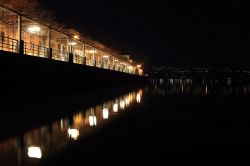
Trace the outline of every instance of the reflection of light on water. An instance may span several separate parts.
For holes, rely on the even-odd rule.
[[[125,109],[125,102],[126,101],[122,100],[120,102],[120,107],[121,109]]]
[[[70,129],[69,127],[68,132],[69,137],[75,140],[79,137],[79,130],[75,129]]]
[[[28,156],[31,158],[35,158],[40,159],[42,156],[41,148],[40,147],[36,147],[33,146],[29,147],[28,148]]]
[[[62,131],[64,128],[63,119],[60,120],[60,126]]]
[[[96,116],[89,116],[89,122],[90,126],[96,126],[97,125],[97,121]]]
[[[113,106],[113,110],[114,112],[118,112],[118,104],[116,102]]]
[[[205,90],[205,94],[208,95],[208,86],[206,84]]]
[[[84,121],[81,113],[79,113],[73,116],[74,125],[78,127],[75,128],[77,128],[82,126],[84,122],[82,121]]]
[[[108,119],[109,117],[109,112],[108,108],[104,108],[103,111],[103,119]]]
[[[125,100],[125,104],[127,107],[130,103],[128,96]]]
[[[137,103],[141,103],[142,93],[143,93],[141,89],[137,94],[136,97],[136,99]]]

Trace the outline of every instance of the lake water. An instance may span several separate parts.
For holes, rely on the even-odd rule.
[[[25,165],[63,165],[67,163],[73,165],[80,163],[95,165],[99,163],[113,165],[129,165],[134,164],[138,165],[153,164],[159,164],[163,162],[170,165],[177,164],[194,164],[211,165],[220,164],[222,165],[234,163],[238,165],[248,162],[249,158],[248,152],[249,146],[250,92],[250,82],[248,79],[242,80],[236,80],[230,78],[221,80],[209,79],[211,80],[203,79],[196,80],[190,79],[159,79],[151,80],[146,87],[142,87],[120,95],[116,97],[83,110],[75,111],[70,115],[48,123],[42,126],[12,137],[6,137],[0,141],[0,166]]]

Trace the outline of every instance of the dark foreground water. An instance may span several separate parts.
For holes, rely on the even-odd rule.
[[[189,164],[196,165],[249,165],[249,150],[250,134],[249,136],[250,102],[250,82],[247,80],[235,80],[231,79],[215,80],[169,79],[164,80],[151,80],[148,86],[137,89],[118,96],[110,100],[77,112],[37,128],[10,138],[1,139],[0,144],[0,166],[25,165],[133,165],[185,165]]]

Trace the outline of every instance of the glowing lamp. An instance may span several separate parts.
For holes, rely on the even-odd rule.
[[[80,36],[76,35],[75,34],[74,39],[79,39],[79,37]]]
[[[104,55],[103,58],[109,58],[109,56],[108,55]]]
[[[69,45],[70,45],[74,46],[78,44],[75,42],[70,42]]]
[[[41,28],[38,26],[32,26],[28,28],[28,31],[31,33],[36,33],[41,31]]]
[[[88,50],[85,52],[92,53],[96,53],[98,51],[92,50]]]

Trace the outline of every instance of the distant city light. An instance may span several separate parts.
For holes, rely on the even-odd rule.
[[[103,119],[108,119],[109,117],[109,112],[108,108],[104,108],[103,111]]]
[[[36,33],[41,31],[41,28],[38,26],[32,26],[28,28],[28,31],[31,33]]]
[[[75,129],[70,129],[69,127],[68,132],[69,137],[75,140],[77,140],[77,139],[79,136],[79,130]]]
[[[29,147],[28,148],[28,156],[31,158],[35,158],[40,159],[42,156],[41,148],[40,147],[36,147],[33,146]]]

